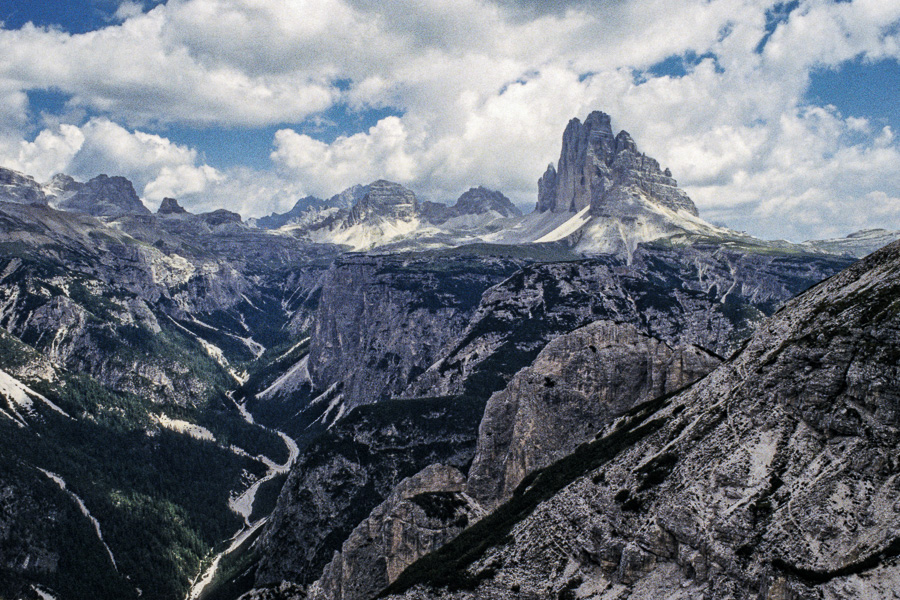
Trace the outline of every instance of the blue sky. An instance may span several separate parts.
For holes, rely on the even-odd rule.
[[[395,0],[386,4],[357,0],[93,0],[21,2],[0,1],[0,56],[0,163],[44,179],[61,170],[83,179],[104,172],[128,175],[150,207],[171,194],[196,211],[225,205],[249,217],[287,208],[301,195],[331,195],[350,185],[384,177],[400,181],[430,200],[451,201],[469,186],[484,185],[503,191],[521,206],[532,207],[542,169],[557,158],[564,123],[598,108],[612,114],[614,128],[629,130],[642,150],[669,166],[706,218],[768,238],[802,239],[843,235],[864,227],[900,228],[900,102],[900,3],[879,1],[649,0],[532,2],[520,0]]]

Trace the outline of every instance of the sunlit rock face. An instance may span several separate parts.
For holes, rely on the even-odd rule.
[[[539,183],[538,212],[577,212],[590,205],[593,215],[625,215],[639,212],[642,208],[633,198],[641,196],[653,203],[674,211],[685,211],[696,217],[696,207],[684,191],[680,189],[668,170],[663,171],[656,160],[640,153],[633,139],[625,130],[614,136],[609,115],[596,111],[588,116],[583,123],[577,118],[570,121],[563,135],[562,148],[557,170],[551,164]]]

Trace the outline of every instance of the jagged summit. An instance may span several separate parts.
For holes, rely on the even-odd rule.
[[[509,231],[497,236],[495,241],[503,243],[538,242],[564,242],[582,254],[618,253],[631,256],[637,244],[657,239],[688,235],[722,239],[750,238],[723,228],[715,227],[699,218],[697,208],[685,192],[679,188],[669,169],[661,169],[658,161],[641,152],[632,137],[625,130],[614,135],[610,115],[595,110],[582,122],[576,118],[569,122],[563,135],[560,157],[556,166],[550,164],[538,182],[538,199],[535,210]]]
[[[163,199],[159,208],[157,214],[161,215],[182,214],[187,214],[187,211],[180,205],[176,199],[167,197]]]
[[[47,182],[43,186],[43,191],[50,205],[56,207],[63,201],[69,198],[77,192],[84,184],[76,180],[70,175],[60,173],[55,175]]]
[[[0,201],[10,202],[22,204],[47,204],[47,200],[44,192],[39,184],[31,177],[13,170],[0,167]]]
[[[595,110],[582,123],[576,118],[570,121],[563,135],[562,148],[557,170],[551,164],[539,182],[538,212],[577,212],[589,206],[592,214],[600,216],[607,215],[632,214],[636,212],[631,196],[642,195],[650,201],[673,211],[685,211],[697,217],[697,209],[685,192],[678,187],[669,170],[662,171],[657,161],[640,152],[631,136],[624,129],[614,136],[609,115]]]
[[[345,222],[346,226],[350,227],[378,217],[408,220],[416,216],[419,211],[419,201],[411,190],[399,184],[385,180],[378,180],[369,184],[367,193],[353,206]]]
[[[501,192],[488,189],[482,186],[471,188],[460,196],[456,203],[451,209],[455,216],[469,214],[483,214],[490,211],[494,211],[504,217],[522,217],[522,212]]]
[[[131,182],[126,178],[119,176],[110,177],[102,173],[84,184],[80,185],[74,194],[58,203],[58,207],[64,210],[97,216],[112,217],[118,217],[128,214],[147,215],[151,214],[138,197]]]

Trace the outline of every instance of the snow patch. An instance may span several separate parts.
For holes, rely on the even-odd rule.
[[[535,243],[542,243],[558,241],[568,237],[577,231],[592,218],[589,214],[590,204],[575,214],[573,217],[555,229],[535,241]]]
[[[53,481],[76,502],[82,514],[89,519],[92,523],[99,540],[106,550],[114,568],[118,571],[117,565],[113,553],[104,540],[99,522],[89,511],[81,498],[73,492],[67,488],[65,481],[58,475],[43,469],[38,468],[43,474]]]
[[[198,440],[215,441],[214,435],[207,429],[201,426],[177,419],[172,419],[163,414],[153,415],[150,417],[161,426],[170,430],[187,435]]]
[[[377,224],[361,223],[333,232],[328,232],[325,240],[316,240],[351,246],[354,251],[366,250],[418,233],[422,233],[418,217],[409,220],[395,219],[382,219]]]
[[[256,396],[260,399],[268,399],[272,397],[276,394],[283,391],[289,392],[294,391],[299,388],[302,384],[311,381],[310,374],[308,368],[309,355],[306,355],[268,387]]]
[[[57,598],[51,594],[45,591],[36,585],[32,585],[33,591],[38,595],[41,600],[57,600]]]
[[[35,414],[33,406],[33,398],[41,401],[54,411],[67,418],[71,419],[71,416],[51,401],[42,395],[36,392],[13,377],[6,372],[0,369],[0,392],[15,404],[22,408],[24,412],[32,416]],[[19,419],[24,420],[16,410],[14,406],[10,406],[11,410]]]

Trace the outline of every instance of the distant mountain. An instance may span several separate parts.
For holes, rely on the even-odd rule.
[[[187,211],[175,199],[167,197],[163,199],[159,208],[156,214],[163,215],[172,215],[187,214]]]
[[[364,196],[368,188],[361,185],[355,185],[325,200],[312,196],[307,196],[298,200],[292,208],[287,213],[273,213],[268,216],[257,219],[253,222],[256,226],[265,229],[277,229],[289,225],[298,225],[304,228],[315,228],[322,225],[325,217],[332,216],[350,209],[354,205]]]
[[[43,205],[47,204],[47,199],[43,189],[33,178],[13,170],[0,167],[0,201],[24,204],[38,204]]]
[[[837,254],[846,254],[857,258],[861,258],[887,245],[900,238],[900,231],[891,231],[883,229],[868,229],[853,233],[843,238],[805,241],[802,245],[813,250]]]
[[[521,211],[505,196],[501,192],[492,190],[480,186],[471,188],[460,196],[452,207],[447,207],[443,214],[436,214],[429,221],[436,224],[446,223],[447,220],[465,218],[470,216],[479,217],[491,213],[498,218],[518,218],[522,216]]]
[[[99,175],[86,183],[78,185],[74,180],[65,182],[64,192],[73,192],[56,202],[56,206],[63,210],[101,217],[118,217],[126,214],[149,215],[150,211],[146,208],[137,195],[131,182],[126,178],[119,176],[110,177],[106,175]],[[64,181],[58,178],[58,182]]]
[[[638,243],[673,236],[702,236],[718,239],[748,237],[726,229],[713,226],[699,218],[697,209],[685,192],[679,188],[668,169],[662,170],[656,160],[640,152],[632,137],[625,130],[613,135],[610,116],[601,112],[592,112],[583,123],[577,118],[570,121],[563,135],[561,152],[557,168],[550,164],[538,183],[538,200],[535,211],[509,230],[500,233],[492,241],[511,243],[564,241],[578,252],[592,254],[614,252],[630,254]]]
[[[70,197],[84,185],[70,176],[65,174],[56,174],[43,186],[43,190],[47,197],[51,206],[58,207],[59,203],[64,201]]]

